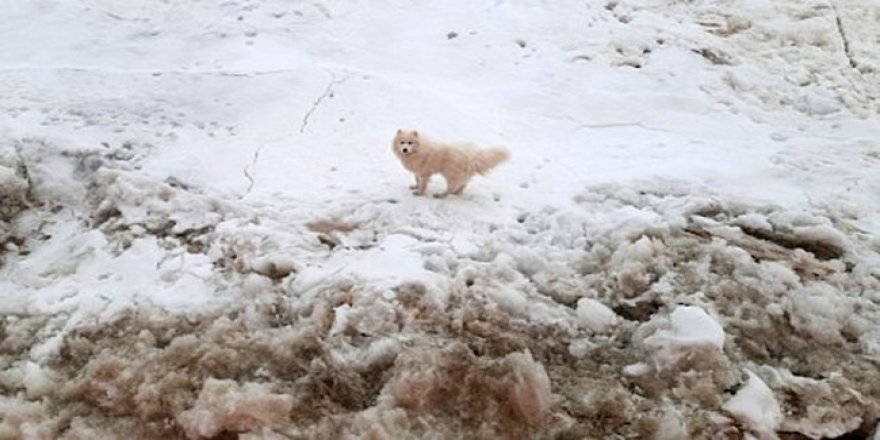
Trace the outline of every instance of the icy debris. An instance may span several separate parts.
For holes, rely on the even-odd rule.
[[[682,414],[674,408],[670,408],[664,413],[660,423],[654,435],[654,440],[681,440],[689,437],[685,426],[682,419]]]
[[[24,374],[22,379],[28,398],[37,398],[49,394],[55,387],[55,383],[50,374],[39,365],[33,362],[29,361],[23,366]]]
[[[272,291],[272,280],[264,276],[253,273],[243,274],[241,285],[241,290],[243,295],[248,298],[256,298],[266,293]]]
[[[529,351],[512,353],[500,359],[477,358],[463,344],[455,343],[441,350],[422,350],[403,353],[395,364],[397,375],[387,383],[383,393],[392,405],[406,409],[416,414],[435,414],[452,413],[463,419],[489,423],[499,423],[515,426],[520,420],[531,426],[541,425],[548,418],[551,402],[551,385],[549,377],[542,364],[534,360]]]
[[[785,369],[763,367],[769,385],[780,392],[780,402],[785,417],[780,427],[782,431],[802,434],[810,438],[839,438],[853,432],[873,420],[871,414],[878,414],[878,403],[866,398],[853,388],[853,384],[839,374],[831,374],[829,378],[820,380],[796,375]],[[864,388],[864,383],[857,385]]]
[[[487,296],[497,305],[499,309],[513,316],[521,316],[525,313],[529,306],[529,301],[525,293],[520,290],[510,287],[505,286],[486,289]]]
[[[23,167],[20,161],[14,154],[10,153],[6,154],[0,151],[0,222],[8,221],[26,207],[26,199],[29,188],[29,183],[22,171]]]
[[[555,328],[564,333],[572,336],[576,334],[577,323],[572,320],[572,316],[570,309],[564,308],[555,303],[548,301],[532,301],[527,310],[527,319],[531,324],[549,326]]]
[[[817,92],[816,93],[806,94],[794,101],[793,105],[795,109],[810,115],[825,116],[843,110],[844,106],[833,97]]]
[[[408,235],[402,234],[390,234],[383,239],[377,249],[357,259],[347,270],[356,275],[365,279],[383,279],[405,281],[421,280],[426,272],[421,262],[421,257],[411,249],[419,244],[418,240]]]
[[[216,225],[231,208],[226,203],[214,198],[190,193],[170,186],[166,184],[119,171],[102,170],[94,174],[94,187],[90,193],[90,197],[98,202],[95,217],[104,220],[113,220],[116,216],[121,218],[113,222],[127,225],[142,225],[147,231],[169,235],[179,235]]]
[[[256,274],[274,281],[296,279],[300,278],[307,266],[307,262],[301,261],[309,252],[295,254],[292,249],[314,249],[315,244],[302,229],[296,229],[289,224],[280,224],[272,219],[234,217],[217,223],[213,230],[201,236],[209,238],[205,254],[214,261],[216,266],[230,273],[247,274]],[[211,223],[204,225],[210,230]]]
[[[382,336],[399,331],[400,318],[395,307],[385,300],[375,299],[371,299],[359,304],[356,311],[352,315],[350,319],[350,327],[360,334],[374,336]]]
[[[594,348],[595,348],[595,344],[591,343],[587,338],[583,338],[581,339],[577,339],[573,341],[569,344],[568,351],[572,356],[578,359],[581,359],[587,356],[588,353]]]
[[[350,232],[357,228],[358,224],[350,223],[345,221],[333,219],[319,219],[305,223],[306,227],[311,231],[323,234],[330,234],[336,232],[340,232],[345,233]]]
[[[243,433],[238,435],[238,440],[286,440],[290,439],[290,436],[280,434],[269,429],[263,428],[261,429],[252,431],[247,433]],[[377,437],[367,437],[370,438],[377,438]],[[380,440],[383,437],[378,437]]]
[[[0,396],[0,439],[34,439],[53,438],[52,433],[42,424],[48,417],[45,405],[41,403],[26,401],[12,397]]]
[[[852,245],[843,232],[834,227],[829,218],[823,218],[797,211],[791,212],[784,211],[774,213],[765,219],[754,215],[742,216],[736,219],[734,223],[741,228],[743,232],[755,238],[768,241],[783,248],[795,250],[799,248],[812,253],[820,260],[827,260],[838,259],[850,252]]]
[[[610,266],[615,277],[617,289],[624,298],[633,298],[643,293],[650,287],[652,276],[648,268],[658,263],[654,257],[661,251],[662,244],[656,243],[647,236],[643,236],[634,242],[621,244],[611,256]]]
[[[722,327],[700,307],[692,306],[678,306],[669,316],[669,329],[661,329],[645,339],[644,343],[652,353],[652,360],[655,368],[660,371],[675,367],[680,362],[689,358],[699,358],[698,354],[713,357],[722,353],[725,335]]]
[[[355,371],[361,373],[367,373],[374,371],[382,370],[389,367],[394,361],[401,350],[401,345],[395,338],[390,337],[379,339],[371,343],[360,346],[352,346],[347,344],[341,348],[335,349],[330,352],[330,358],[334,367],[341,369]]]
[[[348,304],[343,304],[333,309],[333,322],[327,336],[334,336],[342,333],[348,328],[352,313],[352,307]]]
[[[863,354],[876,362],[880,363],[880,330],[871,330],[861,335],[859,341]]]
[[[618,316],[609,308],[602,303],[592,298],[581,298],[577,303],[576,313],[581,325],[597,333],[601,333],[605,331],[615,324],[618,320]]]
[[[791,317],[791,325],[797,330],[822,343],[833,344],[842,344],[846,341],[842,333],[842,327],[853,311],[853,307],[851,299],[829,284],[817,283],[794,290],[784,299],[783,304],[785,309]]]
[[[510,390],[510,399],[514,407],[520,415],[533,425],[540,423],[548,414],[551,401],[551,385],[550,380],[543,366],[534,360],[530,352],[512,353],[505,358],[512,367],[513,373],[513,384]]]
[[[252,258],[247,262],[250,270],[254,272],[274,280],[279,280],[297,272],[297,265],[293,258],[287,255],[277,254],[271,255],[264,255]]]
[[[831,251],[835,254],[843,254],[849,248],[847,239],[842,233],[831,225],[824,224],[822,225],[816,225],[795,227],[793,231],[796,240],[807,243],[813,243],[826,246],[832,248]],[[816,256],[823,258],[821,254]]]
[[[641,362],[625,366],[622,370],[623,373],[628,376],[641,376],[649,374],[653,371],[650,365]]]
[[[238,432],[249,431],[261,428],[279,426],[289,421],[293,400],[291,396],[270,393],[265,385],[254,383],[248,383],[241,385],[234,381],[209,378],[205,383],[194,406],[180,414],[177,419],[190,439],[214,437],[224,431]]]
[[[0,206],[0,219],[8,220],[17,213],[25,199],[26,193],[29,186],[27,180],[19,176],[14,169],[0,165],[0,199],[3,203]]]
[[[546,263],[546,257],[539,254],[532,249],[524,248],[514,252],[514,257],[516,261],[516,269],[520,272],[528,276],[533,275],[545,269]]]
[[[749,378],[745,385],[735,395],[723,405],[723,409],[745,425],[762,439],[769,439],[776,438],[774,432],[779,426],[783,419],[782,411],[771,390],[759,377],[750,371],[747,371]]]
[[[474,241],[474,237],[456,234],[453,238],[450,244],[455,252],[460,255],[465,256],[475,255],[479,253],[481,248]]]
[[[772,232],[773,226],[764,215],[752,212],[738,216],[733,223],[738,226],[755,231],[761,231],[767,233]]]

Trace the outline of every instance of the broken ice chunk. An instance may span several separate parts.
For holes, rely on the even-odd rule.
[[[762,438],[775,438],[774,432],[783,420],[782,411],[771,390],[759,377],[750,371],[747,371],[749,378],[748,382],[729,400],[723,405],[723,409]]]
[[[703,358],[714,358],[721,354],[724,345],[725,335],[722,326],[706,313],[702,308],[694,306],[679,306],[669,315],[670,329],[660,329],[644,340],[645,345],[651,350],[655,369],[660,370],[666,370],[679,364],[682,360],[689,359],[696,362]]]

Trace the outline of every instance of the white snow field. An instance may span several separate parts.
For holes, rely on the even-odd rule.
[[[5,0],[0,46],[0,439],[264,438],[269,439],[793,439],[876,438],[880,416],[880,4],[876,0],[626,1],[512,0],[435,1],[165,0]],[[438,138],[509,148],[512,160],[470,184],[463,195],[442,200],[411,195],[412,178],[390,152],[395,129],[412,127]],[[435,178],[428,192],[443,191],[442,178]]]

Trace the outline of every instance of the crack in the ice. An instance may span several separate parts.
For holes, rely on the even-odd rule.
[[[572,122],[578,125],[571,131],[579,131],[585,129],[601,129],[608,128],[631,127],[637,127],[649,131],[677,134],[677,135],[685,136],[674,130],[646,125],[644,121],[628,121],[601,123],[597,123],[593,124],[581,122],[579,119],[567,115],[559,116],[543,113],[535,113],[535,114],[555,120]]]
[[[0,66],[0,72],[56,71],[62,71],[80,73],[100,73],[112,75],[212,75],[230,77],[240,77],[245,78],[262,76],[286,74],[301,71],[301,68],[286,68],[259,70],[225,70],[219,69],[207,70],[167,69],[163,70],[145,69],[118,69],[101,67],[65,66],[42,66],[15,65],[11,66]]]
[[[54,302],[58,304],[63,303],[63,302],[76,296],[80,293],[79,291],[74,289],[74,290],[61,294],[60,296],[56,298]]]
[[[164,255],[156,264],[156,270],[160,270],[163,264],[170,260],[174,258],[179,258],[183,259],[183,254],[179,252],[169,252]],[[181,262],[181,267],[183,266],[183,262]]]
[[[576,130],[580,130],[590,128],[602,129],[605,128],[630,127],[638,127],[648,131],[652,131],[659,132],[679,134],[673,130],[650,126],[646,125],[642,122],[611,122],[613,123],[592,124],[582,123],[578,123]]]
[[[325,99],[334,95],[333,87],[345,81],[347,78],[337,79],[334,74],[322,94],[315,100],[310,108],[303,117],[299,132],[303,134],[308,122],[308,121],[311,116]]]
[[[847,58],[849,62],[850,67],[854,69],[858,70],[858,64],[853,57],[850,46],[848,38],[844,29],[843,24],[836,6],[833,2],[831,5],[835,16],[835,20],[839,35],[842,41],[844,53]]]
[[[246,165],[243,169],[243,173],[245,177],[249,182],[248,187],[245,192],[240,198],[240,200],[244,198],[251,193],[256,183],[255,177],[251,174],[251,170],[256,164],[263,148],[272,141],[262,143],[260,146],[258,146],[255,150],[250,163]]]
[[[321,285],[326,281],[334,277],[346,269],[354,263],[350,263],[342,266],[338,268],[331,273],[326,275],[302,288],[299,289],[298,295],[301,297],[305,295]]]
[[[251,193],[256,184],[256,180],[251,170],[256,166],[263,148],[269,144],[284,139],[288,135],[284,135],[263,143],[257,147],[249,164],[245,165],[242,171],[245,177],[248,181],[248,187],[244,193],[239,199],[243,199]],[[299,132],[303,134],[311,116],[325,99],[333,96],[334,91],[333,87],[346,81],[347,77],[340,79],[331,74],[331,79],[320,96],[315,100],[310,108],[303,117]]]

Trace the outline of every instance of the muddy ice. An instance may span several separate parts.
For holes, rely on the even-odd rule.
[[[111,150],[72,155],[46,141],[30,145],[40,158],[12,151],[2,161],[4,265],[13,265],[3,320],[0,324],[0,438],[480,438],[783,438],[787,439],[868,438],[880,421],[880,297],[880,243],[860,231],[856,213],[828,208],[804,212],[751,203],[679,182],[640,182],[584,188],[574,209],[526,210],[507,222],[469,224],[475,238],[469,247],[452,238],[455,228],[397,201],[381,200],[348,204],[322,218],[218,200],[180,183],[154,181],[137,175]],[[89,258],[115,265],[132,254],[148,260],[151,290],[113,297],[121,287],[98,274],[88,279]],[[344,269],[400,241],[421,272],[387,281]],[[85,277],[79,303],[54,296],[70,276]],[[89,196],[44,202],[54,187],[50,175]],[[179,306],[190,289],[211,291],[212,302],[195,310]],[[67,249],[75,253],[63,261],[41,258],[44,249]],[[67,237],[50,233],[72,219],[76,225]],[[80,256],[76,244],[86,244],[90,257]]]

